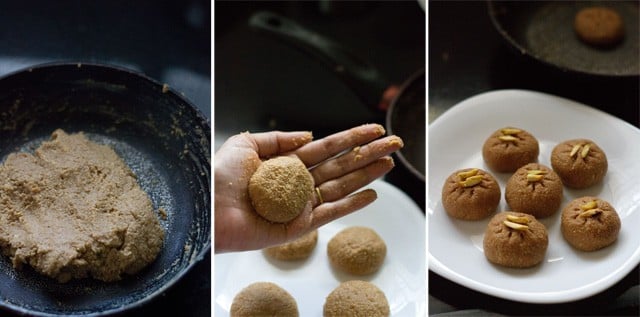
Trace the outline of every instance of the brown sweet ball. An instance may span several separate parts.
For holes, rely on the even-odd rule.
[[[624,37],[624,25],[621,16],[614,10],[610,8],[593,6],[581,9],[576,15],[574,21],[574,29],[578,37],[587,44],[598,46],[609,46],[620,42]]]
[[[297,304],[294,298],[285,290],[273,283],[269,282],[256,282],[242,289],[234,298],[230,310],[230,317],[243,317],[266,316],[298,317],[299,315]]]
[[[507,211],[496,214],[490,221],[486,229],[483,242],[483,246],[485,257],[491,262],[503,266],[515,268],[526,268],[534,266],[540,263],[544,259],[548,245],[548,236],[546,227],[533,216],[529,214]]]
[[[561,218],[561,230],[564,237],[570,245],[578,249],[584,251],[594,251],[608,246],[615,242],[618,236],[621,226],[621,221],[615,209],[607,202],[596,197],[586,196],[571,201],[563,210]]]
[[[263,251],[269,256],[276,259],[286,261],[292,261],[305,259],[309,257],[317,245],[318,235],[318,230],[314,230],[296,239],[287,243],[272,247],[267,248]]]
[[[468,168],[456,171],[447,178],[442,189],[442,201],[445,211],[451,216],[458,219],[467,220],[479,220],[485,218],[494,213],[500,201],[501,195],[500,187],[493,176],[483,170],[476,168]]]
[[[558,175],[551,169],[541,164],[535,163],[530,163],[517,170],[509,179],[505,188],[505,199],[511,210],[524,213],[530,214],[538,218],[546,217],[556,213],[561,204],[563,197],[563,188],[562,183]]]
[[[539,145],[537,139],[527,131],[513,127],[506,127],[493,132],[485,142],[482,149],[482,153],[484,161],[491,170],[498,172],[513,172],[522,166],[528,163],[536,162],[539,154]]]
[[[270,221],[280,223],[285,223],[294,219],[301,213],[314,193],[314,182],[313,178],[302,161],[295,157],[291,157],[281,156],[262,162],[250,179],[248,188],[251,201],[255,209],[261,216]]]
[[[592,141],[587,139],[576,139],[563,142],[555,146],[551,155],[551,164],[554,170],[560,177],[565,186],[577,189],[587,188],[601,181],[604,177],[608,169],[608,163],[607,158],[603,150],[596,144]]]
[[[385,317],[390,316],[390,308],[385,295],[377,286],[369,282],[357,280],[353,280],[342,283],[327,296],[323,309],[323,317],[330,317],[359,316],[376,317]]]
[[[365,227],[354,226],[345,229],[336,234],[329,242],[327,246],[327,252],[331,265],[338,269],[354,275],[367,275],[377,272],[383,264],[386,254],[386,244],[378,234],[372,229]]]

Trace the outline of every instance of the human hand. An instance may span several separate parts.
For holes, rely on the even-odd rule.
[[[383,127],[377,124],[367,124],[337,133],[312,142],[311,132],[285,132],[243,133],[230,137],[221,147],[214,156],[215,180],[215,253],[259,249],[290,241],[325,224],[362,208],[374,201],[377,197],[374,190],[368,189],[351,194],[390,171],[394,166],[394,162],[389,155],[403,147],[402,140],[396,136],[390,136],[379,138],[385,134]],[[314,180],[316,192],[303,211],[298,217],[287,223],[272,223],[258,215],[252,206],[248,193],[249,179],[264,159],[283,155],[296,156],[307,166]]]

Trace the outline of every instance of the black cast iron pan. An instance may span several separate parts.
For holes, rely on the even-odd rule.
[[[400,86],[391,83],[371,64],[341,45],[286,18],[271,12],[258,12],[250,18],[249,25],[259,31],[265,32],[311,54],[330,68],[337,77],[345,83],[361,100],[368,107],[373,111],[386,117],[385,123],[388,133],[398,135],[403,139],[405,146],[398,153],[401,162],[414,176],[423,181],[425,180],[425,133],[426,121],[425,98],[425,73],[424,69],[418,71]]]
[[[210,248],[210,165],[210,123],[191,103],[168,87],[140,74],[120,68],[91,64],[49,64],[34,67],[8,75],[0,79],[0,161],[14,151],[32,151],[56,129],[61,128],[69,133],[83,131],[91,139],[97,142],[111,145],[135,173],[141,186],[150,196],[156,211],[162,207],[168,216],[160,221],[165,229],[164,246],[157,259],[142,271],[119,282],[107,283],[87,279],[61,284],[52,279],[40,275],[28,268],[16,271],[6,256],[0,259],[0,307],[19,314],[45,316],[72,315],[102,315],[124,311],[147,302],[173,285],[196,263],[201,260]]]
[[[640,76],[640,42],[639,9],[637,1],[488,1],[488,12],[494,25],[502,37],[520,53],[557,68],[566,71],[589,75],[617,77]],[[574,19],[576,14],[579,10],[589,6],[602,6],[611,8],[619,13],[624,22],[625,32],[625,37],[621,42],[614,46],[603,48],[595,47],[584,43],[576,35],[573,28]]]

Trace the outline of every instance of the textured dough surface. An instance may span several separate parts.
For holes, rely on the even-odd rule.
[[[571,188],[581,189],[589,187],[602,181],[606,174],[608,169],[608,163],[606,155],[602,149],[590,139],[574,139],[565,141],[556,145],[552,151],[551,158],[551,166],[561,179],[564,185]],[[591,146],[584,157],[580,153],[576,153],[572,156],[573,147],[587,145]],[[582,151],[584,147],[578,149]]]
[[[482,150],[483,159],[492,171],[499,172],[513,172],[525,164],[536,162],[539,154],[539,145],[538,141],[533,135],[526,131],[518,128],[510,127],[506,127],[495,131],[488,137],[483,145]],[[501,132],[505,129],[517,129],[519,132],[509,135],[515,138],[513,141],[504,141],[499,138],[505,135]]]
[[[493,176],[484,170],[478,169],[477,175],[482,175],[482,181],[477,185],[470,187],[464,187],[459,184],[462,179],[458,177],[458,173],[471,171],[472,168],[457,170],[448,177],[445,182],[442,189],[442,201],[445,211],[451,216],[458,219],[467,220],[478,220],[486,218],[495,212],[501,198],[501,191],[499,185]]]
[[[328,243],[327,248],[327,254],[332,265],[337,268],[348,273],[358,275],[366,275],[374,273],[379,270],[383,263],[386,256],[386,245],[384,241],[374,230],[366,227],[353,226],[345,229],[336,234]]]
[[[279,260],[288,261],[300,260],[308,258],[316,247],[318,239],[318,230],[316,229],[290,242],[272,247],[266,248],[264,252],[269,256]]]
[[[256,282],[242,289],[234,298],[230,310],[230,317],[237,317],[274,316],[289,317],[297,317],[299,314],[296,301],[288,292],[272,282]]]
[[[548,247],[548,236],[546,227],[531,215],[522,213],[506,211],[497,214],[493,217],[487,226],[483,241],[483,248],[485,256],[490,262],[507,267],[520,268],[525,268],[534,266],[543,261]],[[508,215],[519,217],[526,217],[529,221],[527,230],[516,230],[508,227],[503,223],[507,218]]]
[[[538,218],[548,217],[556,213],[560,207],[563,197],[563,188],[562,183],[558,175],[550,168],[544,165],[536,163],[530,163],[518,169],[508,180],[505,189],[505,199],[511,210],[530,214]],[[527,178],[528,171],[539,170],[543,171],[543,178],[539,181],[529,182]]]
[[[615,209],[608,202],[593,196],[585,196],[573,200],[564,208],[561,217],[561,231],[567,242],[576,248],[583,251],[595,251],[613,244],[617,239],[621,226],[621,221]],[[592,209],[597,209],[599,212],[592,216],[588,217],[581,217],[580,214],[586,211],[580,207],[591,202],[595,202],[596,206]]]
[[[386,317],[390,315],[390,310],[388,302],[384,293],[376,286],[369,282],[357,280],[353,280],[342,283],[327,296],[323,309],[323,317],[341,317],[345,316],[362,317]]]
[[[249,193],[251,201],[258,214],[270,221],[280,223],[285,223],[294,219],[301,213],[309,201],[314,191],[314,182],[313,178],[302,161],[294,157],[281,156],[262,162],[258,168],[251,177],[249,181]]]
[[[133,173],[110,147],[91,142],[81,133],[69,135],[60,129],[52,133],[50,140],[43,143],[33,154],[23,153],[11,153],[0,167],[0,246],[3,253],[11,258],[14,267],[19,268],[26,264],[34,268],[38,272],[62,282],[75,278],[91,277],[108,282],[121,279],[123,273],[134,274],[154,260],[161,249],[164,233],[155,214],[149,197],[139,186]]]

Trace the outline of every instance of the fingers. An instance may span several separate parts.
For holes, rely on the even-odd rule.
[[[267,157],[292,151],[312,141],[313,137],[311,132],[303,131],[290,132],[272,131],[274,132],[252,133],[245,133],[254,143],[254,148],[261,158],[263,157]]]
[[[343,198],[361,188],[372,182],[376,179],[382,176],[388,172],[395,166],[392,158],[388,156],[385,156],[362,168],[338,178],[325,182],[316,187],[316,198],[314,202],[314,206],[324,203],[336,201]]]
[[[323,138],[305,145],[293,152],[309,167],[313,166],[344,151],[369,142],[385,134],[384,128],[378,124],[368,124],[356,127]]]
[[[376,192],[371,189],[367,189],[337,201],[322,204],[315,208],[312,213],[311,224],[311,228],[317,228],[334,220],[349,214],[366,206],[376,200],[377,196]]]
[[[398,150],[403,147],[402,139],[396,136],[389,136],[378,140],[376,140],[366,145],[356,147],[351,151],[333,159],[331,159],[317,166],[310,171],[316,184],[321,184],[329,180],[340,177],[357,170],[373,162]]]

